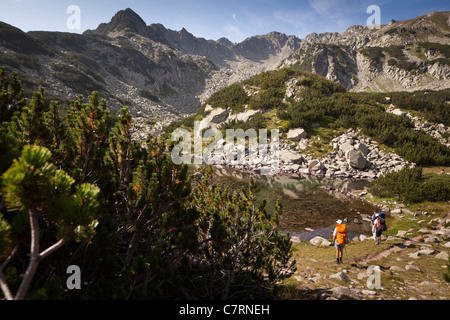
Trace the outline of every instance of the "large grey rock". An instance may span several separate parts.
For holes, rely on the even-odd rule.
[[[402,212],[404,214],[416,215],[415,214],[415,213],[407,209],[404,209],[403,207]]]
[[[437,237],[433,236],[430,236],[425,239],[424,238],[424,242],[427,244],[432,243],[439,243],[440,241]]]
[[[420,250],[417,252],[421,255],[431,255],[435,253],[436,252],[432,249],[422,249],[424,250]]]
[[[316,160],[312,160],[308,162],[308,166],[310,170],[315,171],[321,170],[325,170],[326,168],[320,161]]]
[[[349,165],[353,168],[360,170],[364,169],[366,167],[367,161],[363,155],[360,151],[352,150],[350,150],[347,154],[347,160]]]
[[[367,156],[368,155],[370,151],[368,147],[364,144],[362,143],[360,143],[356,145],[356,149],[360,151],[361,151],[361,153],[365,156]]]
[[[280,151],[279,152],[279,160],[285,162],[285,163],[289,163],[300,164],[304,162],[304,160],[303,156],[299,153],[293,152],[289,150],[282,150]]]
[[[311,169],[315,167],[317,164],[318,166],[319,161],[317,160],[310,160],[308,163],[308,168]]]
[[[302,139],[308,138],[307,137],[307,132],[302,128],[296,128],[298,129],[293,129],[289,130],[287,134],[287,138],[293,141],[299,141]]]
[[[349,144],[351,143],[345,142],[347,143],[341,144],[339,148],[342,153],[346,158],[348,153],[348,152],[352,150],[355,150],[353,145]]]
[[[326,239],[322,237],[318,236],[316,236],[310,240],[310,243],[315,246],[329,246],[330,244],[330,242]]]
[[[441,235],[446,237],[450,237],[450,229],[444,228],[446,229],[441,229],[436,231],[437,236],[438,235]]]
[[[420,272],[421,271],[419,267],[418,269],[418,267],[414,265],[409,264],[405,266],[405,270],[412,270]]]
[[[218,124],[223,122],[227,119],[229,114],[229,110],[225,110],[221,108],[216,108],[218,109],[213,109],[200,123],[198,130],[196,133],[196,137],[197,136],[201,135],[202,130],[205,129],[211,128],[216,128]]]
[[[402,110],[397,108],[397,109],[392,110],[392,114],[406,118],[407,118],[407,116],[406,112],[402,111]]]
[[[336,298],[340,300],[360,300],[361,298],[354,292],[349,288],[345,287],[335,287],[329,290],[330,292],[331,290],[332,297]]]
[[[329,277],[329,278],[334,279],[340,280],[346,282],[351,282],[350,278],[344,273],[343,272],[339,272],[330,276]]]
[[[247,122],[250,118],[256,114],[261,112],[261,110],[249,110],[241,113],[230,115],[226,120],[226,122],[229,122],[234,120],[236,121],[240,121]]]
[[[407,271],[403,268],[398,266],[392,266],[391,265],[390,270],[398,272],[404,272]]]
[[[449,253],[445,251],[443,251],[441,252],[435,256],[435,258],[440,259],[447,261],[448,261],[449,257]]]
[[[221,108],[217,108],[217,109],[212,110],[210,114],[207,117],[211,123],[216,123],[216,124],[224,122],[228,117],[229,113],[229,110],[226,110]]]

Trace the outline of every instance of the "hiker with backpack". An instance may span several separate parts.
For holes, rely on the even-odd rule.
[[[377,241],[376,234],[375,221],[377,217],[378,213],[377,210],[374,210],[374,212],[371,218],[370,224],[371,222],[371,228],[373,236],[373,240],[376,241]]]
[[[336,262],[334,263],[338,264],[342,263],[343,251],[345,246],[348,242],[347,228],[345,223],[344,225],[341,220],[337,220],[336,222],[336,226],[333,233],[333,242],[336,249]]]
[[[387,226],[385,220],[385,216],[384,212],[380,212],[379,214],[376,214],[376,218],[374,222],[374,225],[376,233],[376,238],[377,244],[378,246],[381,242],[381,238],[382,232],[387,230]]]

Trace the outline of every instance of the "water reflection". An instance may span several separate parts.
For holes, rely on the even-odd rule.
[[[215,174],[214,181],[224,186],[229,186],[230,190],[235,190],[247,185],[251,174],[259,189],[256,194],[259,202],[265,199],[267,203],[266,210],[273,212],[277,198],[281,200],[283,211],[280,221],[280,228],[285,231],[289,231],[292,236],[297,236],[302,240],[308,240],[317,235],[328,238],[334,229],[335,221],[339,219],[346,219],[350,237],[361,234],[370,234],[370,222],[362,220],[364,216],[370,216],[374,209],[372,205],[360,199],[350,198],[344,194],[350,191],[363,189],[367,182],[363,181],[339,180],[334,179],[300,178],[289,176],[266,176],[238,171],[226,168],[214,168]]]

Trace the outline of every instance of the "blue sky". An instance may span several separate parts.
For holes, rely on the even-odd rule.
[[[87,29],[95,29],[101,22],[109,22],[117,11],[128,8],[133,9],[147,24],[160,23],[169,29],[180,31],[183,27],[196,36],[216,40],[224,36],[234,42],[239,42],[250,36],[265,34],[273,30],[302,38],[313,32],[342,32],[349,27],[356,24],[365,25],[367,20],[372,15],[367,13],[367,8],[371,5],[379,5],[381,12],[381,24],[388,23],[391,19],[404,20],[435,11],[450,11],[450,0],[411,0],[407,1],[393,0],[230,0],[114,0],[107,1],[100,0],[0,0],[0,20],[26,31],[44,30],[81,33]],[[77,5],[80,9],[80,29],[69,29],[66,22],[71,15],[66,9],[71,5]]]

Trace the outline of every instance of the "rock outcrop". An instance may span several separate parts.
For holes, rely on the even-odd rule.
[[[448,88],[450,77],[450,66],[448,62],[448,48],[450,40],[447,35],[450,30],[450,26],[443,21],[448,20],[449,12],[435,12],[404,21],[392,21],[378,29],[373,30],[363,26],[352,26],[342,33],[334,33],[310,34],[304,38],[299,49],[283,61],[282,66],[292,66],[319,74],[335,82],[339,82],[349,90],[358,91],[412,91],[424,89],[432,89],[437,90]]]
[[[448,127],[443,124],[434,124],[426,121],[416,116],[412,116],[409,112],[404,111],[398,108],[391,104],[387,109],[387,112],[401,116],[409,120],[414,124],[415,130],[423,131],[431,136],[435,138],[442,144],[450,148],[450,127]]]

